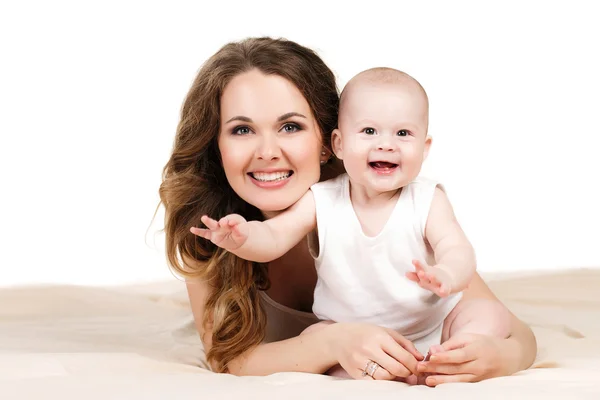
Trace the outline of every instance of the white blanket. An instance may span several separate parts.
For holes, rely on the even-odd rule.
[[[57,286],[0,289],[0,399],[36,399],[40,398],[81,399],[191,399],[235,398],[328,399],[332,398],[381,399],[600,399],[600,384],[595,382],[600,372],[600,270],[578,270],[554,274],[546,274],[490,281],[490,285],[510,309],[532,326],[538,340],[539,354],[532,368],[514,375],[472,384],[447,384],[432,388],[421,386],[408,386],[403,383],[341,380],[325,376],[299,373],[280,373],[265,377],[238,377],[206,371],[201,343],[195,331],[183,283],[175,281],[152,285],[112,288]]]

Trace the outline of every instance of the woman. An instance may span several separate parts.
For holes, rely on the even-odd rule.
[[[305,239],[284,256],[270,263],[272,268],[240,259],[191,234],[189,228],[198,224],[202,215],[220,216],[236,212],[249,219],[265,219],[291,206],[318,180],[331,178],[342,170],[330,157],[330,135],[337,123],[338,93],[333,73],[314,52],[291,41],[257,38],[226,45],[208,60],[199,72],[184,102],[171,158],[165,167],[159,196],[166,209],[165,225],[167,258],[173,269],[187,278],[187,287],[196,324],[207,352],[207,358],[214,371],[245,375],[264,375],[285,371],[322,373],[339,364],[355,379],[372,379],[362,372],[370,360],[381,365],[373,379],[405,378],[416,373],[428,373],[426,384],[433,386],[444,382],[473,381],[510,374],[529,367],[536,356],[536,341],[530,329],[511,313],[511,336],[506,339],[468,335],[454,337],[444,344],[445,351],[428,361],[422,361],[411,344],[399,334],[377,326],[337,323],[323,329],[301,332],[317,321],[311,311],[316,275]],[[478,275],[444,325],[460,315],[461,303],[476,297],[498,301]]]

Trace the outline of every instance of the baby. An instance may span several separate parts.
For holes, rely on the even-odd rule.
[[[245,259],[258,262],[267,262],[282,256],[307,235],[318,275],[314,296],[313,313],[323,321],[370,323],[393,329],[412,341],[423,354],[441,351],[442,327],[445,319],[457,304],[477,269],[474,251],[456,219],[443,186],[437,182],[418,176],[431,146],[431,139],[428,135],[428,98],[422,86],[408,74],[389,68],[374,68],[360,73],[347,84],[341,96],[338,128],[332,133],[332,150],[343,163],[347,173],[331,180],[317,183],[293,206],[265,222],[247,220],[233,213],[217,221],[205,216],[201,219],[208,229],[191,228],[192,232]],[[454,319],[449,336],[462,332],[507,336],[509,327],[506,316],[498,315],[496,327],[469,316]],[[483,304],[468,311],[478,315],[499,312]]]

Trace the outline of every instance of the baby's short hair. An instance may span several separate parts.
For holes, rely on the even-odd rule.
[[[375,67],[360,72],[350,79],[341,92],[339,110],[341,115],[343,110],[345,99],[352,86],[358,82],[365,81],[376,84],[395,84],[410,83],[414,84],[424,97],[426,104],[427,112],[429,108],[429,101],[427,93],[421,84],[414,78],[410,75],[402,71],[388,67]]]
[[[408,74],[402,71],[393,68],[385,67],[376,67],[369,69],[365,70],[357,74],[353,79],[358,78],[356,79],[365,78],[374,81],[382,83],[398,83],[403,81],[407,79],[412,80],[416,82],[416,80]]]

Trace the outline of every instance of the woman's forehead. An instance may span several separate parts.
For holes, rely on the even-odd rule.
[[[234,77],[224,89],[221,99],[221,121],[226,121],[236,116],[243,116],[251,118],[270,119],[276,119],[285,114],[293,112],[304,115],[308,118],[311,117],[311,111],[307,101],[300,91],[292,82],[278,75],[267,75],[257,70],[253,70]]]

